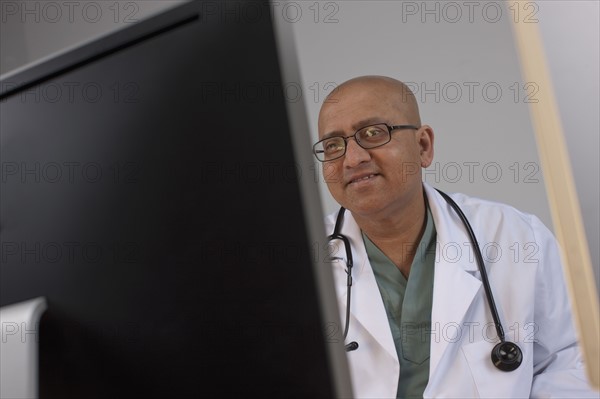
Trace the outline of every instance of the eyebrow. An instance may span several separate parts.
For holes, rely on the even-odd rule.
[[[383,118],[379,117],[369,117],[371,118],[364,119],[359,121],[353,125],[354,133],[360,128],[374,124],[382,123]],[[333,131],[323,135],[321,139],[326,139],[332,137],[345,136],[345,131]]]

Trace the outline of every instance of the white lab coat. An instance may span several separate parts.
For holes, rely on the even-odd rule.
[[[465,398],[476,397],[501,398],[600,397],[587,383],[572,318],[557,244],[552,234],[537,217],[520,212],[509,206],[456,194],[451,195],[461,208],[470,222],[481,247],[496,305],[507,339],[517,343],[523,351],[523,363],[513,372],[503,372],[494,367],[490,358],[491,352],[498,340],[468,235],[457,214],[433,188],[424,184],[437,233],[432,316],[429,381],[424,393],[424,398]],[[354,261],[349,333],[346,342],[357,341],[359,349],[347,353],[354,396],[358,398],[395,398],[400,367],[384,306],[365,248],[360,230],[351,214],[347,210],[341,232],[350,239]],[[345,263],[336,260],[332,264],[341,320],[344,324],[346,305],[346,280]],[[327,234],[332,234],[337,211],[327,217]],[[342,246],[333,256],[345,257]]]

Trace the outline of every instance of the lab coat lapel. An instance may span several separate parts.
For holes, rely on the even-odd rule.
[[[424,184],[437,234],[432,316],[432,330],[430,360],[430,379],[428,387],[435,385],[436,373],[446,352],[450,351],[451,337],[444,337],[447,326],[464,328],[463,322],[465,315],[481,288],[481,281],[475,275],[478,269],[474,256],[470,251],[470,240],[458,216],[435,189]],[[348,340],[352,340],[353,330],[359,324],[393,357],[397,359],[395,347],[384,307],[374,274],[367,255],[360,229],[349,211],[346,211],[342,232],[350,240],[354,261],[350,312],[351,316]],[[345,314],[346,304],[346,281],[345,262],[335,261],[333,267],[339,306],[341,314]],[[331,255],[345,257],[343,247],[338,247]],[[445,371],[442,365],[439,370],[441,378]]]
[[[426,192],[437,233],[432,316],[432,328],[430,362],[430,385],[435,384],[436,372],[442,361],[446,352],[453,350],[448,346],[453,342],[453,337],[448,335],[448,331],[455,332],[456,328],[464,329],[463,320],[467,311],[481,288],[481,281],[474,274],[479,270],[472,252],[469,237],[461,221],[456,213],[433,187],[425,185]],[[440,378],[445,373],[443,365],[440,369]]]
[[[392,357],[397,358],[395,347],[385,309],[374,274],[367,255],[361,231],[349,211],[346,211],[342,229],[342,233],[348,237],[351,245],[354,265],[352,272],[353,283],[351,291],[351,302],[350,311],[351,317],[348,337],[348,341],[352,340],[353,330],[357,327],[356,323],[360,324]],[[336,262],[334,269],[337,295],[341,313],[345,313],[346,303],[346,291],[347,293],[345,266],[345,262]],[[337,248],[336,256],[345,257],[343,248]]]

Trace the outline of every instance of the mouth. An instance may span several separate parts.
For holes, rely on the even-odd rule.
[[[348,185],[358,184],[371,181],[371,180],[380,175],[375,173],[376,174],[371,174],[355,178],[350,181],[349,181]]]

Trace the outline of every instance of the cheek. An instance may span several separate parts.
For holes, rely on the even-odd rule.
[[[397,173],[406,175],[407,177],[415,174],[419,171],[421,166],[420,149],[414,142],[407,140],[400,145],[393,147],[391,147],[389,153],[386,154],[385,161],[388,167],[393,169]]]

